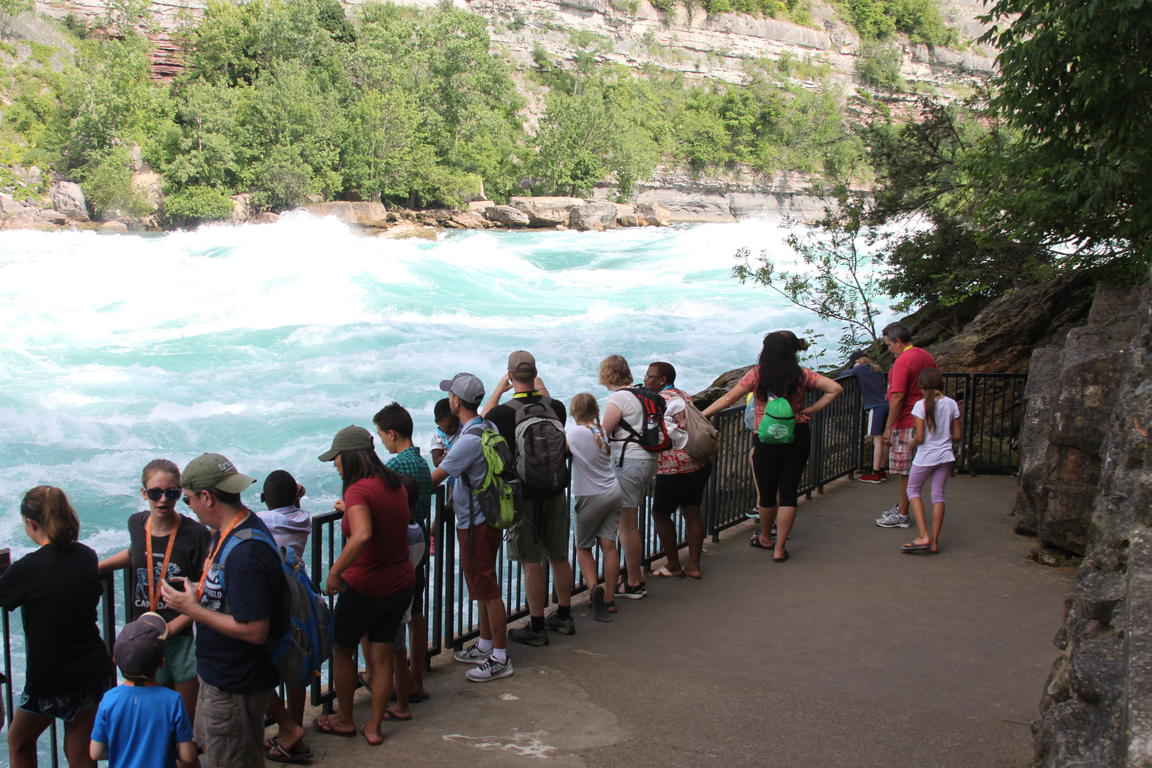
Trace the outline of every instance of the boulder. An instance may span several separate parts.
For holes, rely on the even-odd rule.
[[[438,232],[435,228],[413,222],[406,221],[398,224],[382,232],[381,236],[386,238],[395,239],[422,238],[420,239],[435,240],[438,238]]]
[[[150,213],[155,213],[161,209],[164,200],[163,187],[163,180],[160,175],[150,170],[135,172],[132,178],[132,187],[137,196],[148,205]]]
[[[25,206],[8,194],[0,193],[0,217],[9,217],[23,214],[25,210]]]
[[[484,229],[490,226],[490,222],[480,214],[472,211],[457,211],[446,221],[446,226],[451,226],[455,228],[472,229]]]
[[[44,209],[35,211],[34,216],[55,226],[63,226],[68,223],[68,218],[60,212],[54,209]]]
[[[278,214],[266,211],[256,214],[250,221],[257,224],[272,224],[278,222],[280,218]]]
[[[249,221],[252,217],[251,195],[246,193],[242,193],[230,197],[232,204],[232,212],[229,218],[230,223],[234,224],[241,224]]]
[[[128,225],[121,221],[107,221],[100,225],[100,231],[107,233],[119,234],[128,233]]]
[[[606,202],[594,202],[571,209],[568,225],[572,228],[581,231],[602,231],[615,225],[617,207],[614,203]]]
[[[0,221],[0,228],[7,230],[23,230],[56,231],[58,227],[43,219],[35,216],[20,215]]]
[[[493,207],[496,204],[490,200],[478,200],[474,201],[471,201],[466,204],[466,210],[472,212],[481,212],[487,208]]]
[[[643,226],[667,226],[671,221],[671,214],[669,210],[661,205],[653,203],[642,203],[634,206],[635,213]]]
[[[563,226],[569,223],[570,212],[575,208],[585,204],[584,199],[572,197],[513,197],[509,200],[511,205],[527,213],[532,227],[550,227]]]
[[[378,202],[321,202],[307,205],[302,208],[315,216],[332,216],[348,224],[370,228],[386,228],[390,222],[389,213],[383,204]]]
[[[77,221],[89,221],[90,217],[84,195],[80,185],[67,181],[59,181],[51,186],[49,193],[54,208],[70,220]]]
[[[643,226],[644,223],[636,212],[634,205],[628,204],[617,204],[616,225],[622,227],[634,227]]]
[[[508,227],[526,227],[530,225],[531,219],[526,213],[518,208],[506,205],[494,205],[483,210],[483,217],[498,225]]]

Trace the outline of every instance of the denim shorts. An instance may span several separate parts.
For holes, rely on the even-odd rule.
[[[15,703],[18,709],[41,717],[62,719],[67,722],[74,720],[80,712],[97,707],[108,687],[108,681],[102,680],[79,690],[62,694],[33,697],[24,692],[19,695]]]

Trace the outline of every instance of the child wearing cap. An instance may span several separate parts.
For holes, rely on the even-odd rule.
[[[167,623],[158,613],[148,612],[126,626],[117,637],[112,657],[127,682],[106,692],[99,706],[91,736],[90,755],[93,760],[107,760],[117,768],[168,768],[175,763],[180,766],[197,766],[198,762],[190,721],[181,697],[177,692],[157,684],[155,674],[164,661],[164,641],[167,637]]]

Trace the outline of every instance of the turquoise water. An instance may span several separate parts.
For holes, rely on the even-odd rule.
[[[622,353],[640,376],[649,361],[664,359],[676,365],[684,389],[698,391],[724,371],[753,362],[763,333],[780,328],[821,328],[815,319],[762,288],[742,286],[729,276],[735,250],[745,245],[787,256],[781,229],[773,221],[602,232],[460,232],[431,241],[381,239],[357,235],[335,220],[293,214],[273,226],[208,227],[159,237],[107,236],[91,233],[0,232],[0,517],[0,542],[18,556],[29,550],[17,512],[20,495],[41,482],[65,488],[81,516],[83,539],[103,555],[124,546],[126,515],[145,507],[138,494],[140,468],[154,457],[169,457],[181,465],[205,450],[221,452],[258,479],[277,467],[289,469],[309,489],[303,505],[315,512],[330,509],[340,486],[332,467],[317,460],[337,429],[352,423],[371,428],[371,415],[395,399],[414,412],[417,445],[428,446],[438,382],[463,369],[495,383],[512,349],[531,349],[553,394],[567,400],[580,390],[607,396],[596,383],[597,365],[606,354]],[[258,485],[245,498],[258,505]]]

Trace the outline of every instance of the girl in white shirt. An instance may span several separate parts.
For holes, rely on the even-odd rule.
[[[916,450],[909,476],[908,495],[914,519],[918,528],[918,535],[913,541],[903,545],[901,549],[906,553],[936,554],[939,550],[939,541],[945,510],[945,489],[955,458],[952,443],[961,438],[960,412],[956,401],[942,393],[943,381],[941,372],[936,368],[924,368],[919,375],[919,384],[925,396],[913,406],[912,413],[915,420],[913,444]],[[931,476],[931,492],[933,504],[933,524],[930,536],[926,525],[925,510],[921,495],[923,484]]]
[[[616,585],[620,568],[616,541],[620,519],[622,499],[610,458],[611,451],[599,420],[599,409],[596,399],[589,393],[580,393],[573,397],[569,405],[569,413],[573,422],[566,430],[568,446],[572,454],[571,492],[575,499],[577,561],[585,582],[591,587],[591,603],[595,620],[609,622],[615,607],[614,600],[605,598],[605,587],[598,585],[596,564],[592,549],[598,540],[602,552],[606,585]]]

